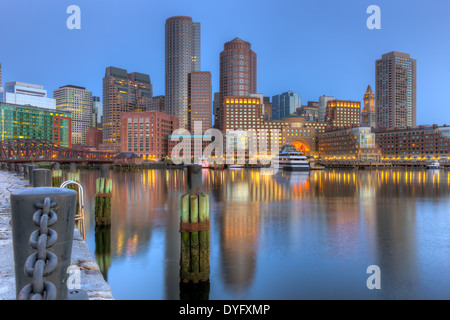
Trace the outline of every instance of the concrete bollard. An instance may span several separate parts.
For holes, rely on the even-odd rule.
[[[74,232],[75,212],[77,197],[73,190],[58,188],[43,187],[29,189],[16,193],[11,194],[11,206],[12,228],[16,283],[16,295],[18,300],[37,299],[41,298],[63,300],[68,298],[68,274],[67,270],[70,264]]]
[[[16,165],[16,176],[20,176],[22,175],[23,165],[20,163]]]
[[[38,167],[39,169],[39,166],[34,164],[30,164],[32,165],[28,165],[28,173],[29,185],[27,186],[33,186],[33,170],[37,169]]]
[[[28,168],[29,164],[25,164],[23,167],[23,180],[27,180],[29,179],[28,175],[29,177],[28,172]]]
[[[43,169],[39,168],[40,169],[34,169],[32,172],[33,176],[32,183],[33,183],[33,187],[51,187],[51,170],[47,169]]]

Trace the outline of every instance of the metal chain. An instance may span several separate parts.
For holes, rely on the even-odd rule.
[[[57,220],[57,215],[51,208],[56,207],[56,202],[51,202],[49,198],[45,198],[44,202],[35,204],[35,206],[38,210],[33,214],[33,224],[39,228],[31,233],[29,241],[30,248],[37,250],[27,258],[24,267],[24,271],[27,276],[32,278],[32,282],[21,289],[18,295],[18,300],[56,300],[56,286],[52,283],[43,279],[54,272],[57,266],[57,258],[55,254],[47,250],[55,244],[57,239],[57,234],[55,230],[48,228],[53,226]]]

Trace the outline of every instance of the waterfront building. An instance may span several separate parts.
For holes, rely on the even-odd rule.
[[[394,129],[373,129],[376,139],[376,144],[382,151],[383,156],[385,160],[411,160],[446,159],[450,156],[449,150],[450,138],[450,127],[445,125],[441,126],[436,125],[428,126],[422,125],[414,128]]]
[[[42,139],[56,144],[62,147],[72,148],[71,130],[72,124],[71,113],[65,111],[53,109],[48,109],[31,106],[26,106],[8,103],[4,103],[0,102],[0,118],[2,126],[1,139],[3,141],[9,139]]]
[[[318,144],[320,157],[324,160],[344,160],[367,161],[380,161],[382,156],[381,149],[377,147],[376,142],[375,134],[372,132],[370,127],[358,127],[354,128],[341,128],[329,129],[322,133],[318,133]]]
[[[325,121],[333,128],[342,128],[356,126],[360,126],[361,122],[361,104],[359,101],[339,100],[334,99],[327,102],[326,114]]]
[[[80,144],[82,145],[86,143],[86,137],[88,129],[93,126],[93,104],[92,91],[86,90],[86,88],[72,85],[67,85],[53,91],[53,95],[56,101],[56,109],[62,111],[67,111],[72,113],[72,144]]]
[[[287,116],[292,115],[296,113],[297,109],[301,107],[301,99],[298,93],[289,91],[284,93],[277,95],[272,96],[272,120],[279,120]]]
[[[201,71],[200,66],[201,59],[200,44],[200,23],[193,22],[191,17],[183,16],[176,16],[167,19],[165,23],[165,101],[166,114],[178,117],[180,128],[188,129],[189,125],[189,81],[188,77],[190,73]]]
[[[168,150],[169,136],[175,130],[179,128],[179,123],[177,117],[158,112],[123,112],[121,115],[121,152],[133,152],[139,155],[145,160],[150,160],[157,161],[169,154]]]
[[[149,106],[146,111],[151,112],[160,112],[165,113],[165,97],[164,95],[160,95],[158,96],[154,96],[151,101]]]
[[[31,84],[22,82],[7,82],[3,88],[0,88],[0,102],[1,102],[19,105],[29,105],[42,108],[51,109],[56,109],[56,100],[48,97],[47,92],[42,85]]]
[[[194,132],[194,122],[201,122],[202,126],[202,132],[203,132],[211,128],[212,124],[212,97],[211,76],[211,72],[196,71],[198,72],[192,72],[188,75],[189,101],[189,113],[188,111],[189,120],[188,131]]]
[[[102,134],[102,130],[100,128],[96,127],[90,127],[87,132],[86,139],[86,145],[91,148],[98,149],[100,144],[103,142]]]
[[[213,126],[218,129],[219,128],[218,123],[219,125],[219,113],[221,109],[220,105],[220,92],[216,92],[214,93],[213,106],[213,114],[214,122]]]
[[[416,60],[411,58],[409,54],[394,51],[383,55],[381,59],[376,60],[375,67],[376,85],[375,89],[376,105],[376,119],[377,127],[391,129],[412,127],[416,127]]]
[[[326,96],[324,95],[319,97],[318,116],[318,121],[321,122],[325,122],[326,120],[326,111],[328,102],[335,99],[335,98],[331,96]]]
[[[292,115],[282,119],[282,144],[292,144],[298,151],[302,152],[306,155],[313,156],[317,156],[318,152],[318,143],[317,134],[324,132],[328,125],[326,122],[313,122],[307,121],[304,117],[296,115]]]
[[[311,122],[318,122],[318,118],[319,102],[316,102],[308,101],[307,105],[304,105],[297,109],[297,114],[306,119],[306,121]]]
[[[257,56],[255,52],[251,50],[251,44],[237,37],[234,39],[224,44],[224,49],[220,54],[220,107],[222,107],[224,102],[223,103],[225,97],[247,97],[251,94],[257,93]],[[223,109],[218,114],[218,128],[222,131],[224,128],[223,121],[221,118],[223,115]]]
[[[370,83],[367,88],[366,92],[364,95],[364,106],[362,111],[361,112],[361,125],[364,127],[370,127],[375,128],[376,126],[376,116],[375,101],[374,94],[371,88]]]
[[[108,67],[103,78],[103,124],[102,122],[104,146],[101,148],[106,151],[118,152],[120,150],[121,116],[122,112],[141,112],[148,109],[152,98],[153,90],[149,75],[135,72],[129,74],[127,70],[114,67]]]

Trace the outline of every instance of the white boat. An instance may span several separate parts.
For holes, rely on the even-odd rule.
[[[286,171],[310,171],[310,166],[306,156],[301,152],[298,151],[293,145],[287,144],[281,148],[281,150],[277,156],[272,159],[275,164],[278,163],[278,167]]]
[[[426,168],[427,169],[440,169],[441,167],[438,161],[433,161],[433,162],[427,165]]]

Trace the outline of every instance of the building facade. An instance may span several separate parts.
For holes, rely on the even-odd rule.
[[[212,124],[212,97],[211,76],[211,72],[196,71],[198,72],[192,72],[188,75],[189,99],[189,120],[188,131],[194,132],[194,126],[195,122],[201,122],[202,126],[202,132],[203,132],[211,128]]]
[[[327,102],[325,122],[332,128],[343,128],[355,126],[358,127],[361,123],[361,104],[359,101],[341,100],[331,100]]]
[[[53,91],[53,95],[56,101],[56,109],[60,111],[67,111],[72,113],[72,144],[85,144],[87,132],[90,127],[92,127],[93,117],[93,104],[92,91],[86,90],[86,88],[72,85],[67,85]]]
[[[169,154],[168,148],[169,142],[169,135],[179,127],[178,119],[174,116],[169,115],[159,112],[125,112],[121,114],[121,152],[132,152],[138,154],[143,159],[157,161]]]
[[[175,116],[179,119],[180,128],[188,129],[189,125],[189,81],[188,77],[190,73],[200,71],[201,54],[200,49],[200,23],[193,22],[191,17],[181,16],[176,16],[167,19],[165,23],[165,106],[167,114]]]
[[[46,91],[43,86],[39,85],[32,84],[20,82],[7,82],[3,88],[0,88],[0,102],[1,102],[19,105],[29,105],[42,108],[49,109],[56,109],[56,100],[48,97]]]
[[[6,103],[0,103],[0,118],[2,127],[1,138],[2,141],[9,139],[42,139],[60,146],[70,148],[72,147],[71,131],[72,121],[70,112],[52,109],[47,109],[30,106],[25,106]]]
[[[376,144],[382,151],[385,160],[416,160],[439,159],[447,159],[450,155],[449,151],[450,137],[450,127],[434,125],[432,126],[419,126],[414,128],[398,129],[377,129],[373,130],[376,137]]]
[[[103,115],[103,104],[101,101],[100,97],[94,96],[93,97],[93,113],[92,126],[95,127],[101,127]]]
[[[86,145],[91,148],[97,149],[98,150],[100,144],[103,142],[102,131],[100,128],[96,127],[90,127],[87,132],[86,139]]]
[[[308,101],[307,105],[304,105],[297,109],[297,114],[306,119],[306,121],[311,122],[318,122],[318,118],[319,102],[316,102]]]
[[[288,92],[277,95],[272,96],[272,120],[279,120],[283,118],[296,113],[297,109],[301,107],[301,99],[298,93],[289,91]]]
[[[383,55],[382,58],[376,61],[375,65],[376,85],[375,89],[376,93],[376,119],[377,127],[391,129],[412,127],[416,127],[416,60],[411,58],[409,54],[394,51]]]
[[[381,149],[376,146],[375,139],[375,134],[372,132],[370,127],[359,127],[355,128],[333,129],[319,134],[318,139],[319,152],[320,156],[323,160],[375,161],[381,161],[382,154]]]
[[[141,112],[148,109],[152,100],[153,90],[149,75],[135,72],[133,73],[128,73],[127,70],[114,67],[108,67],[103,78],[103,140],[105,145],[103,149],[115,152],[120,151],[121,115],[124,112]]]

